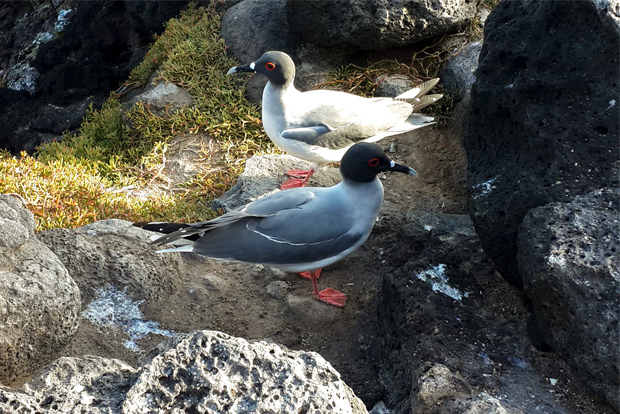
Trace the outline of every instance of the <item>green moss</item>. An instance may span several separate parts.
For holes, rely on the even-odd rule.
[[[40,162],[49,163],[59,160],[83,164],[101,172],[104,176],[113,173],[119,163],[128,163],[135,162],[136,158],[131,156],[134,149],[130,144],[131,130],[123,124],[121,105],[116,98],[112,97],[104,103],[99,111],[94,110],[91,105],[81,125],[79,133],[73,136],[66,133],[62,141],[49,143],[38,148],[35,156]]]

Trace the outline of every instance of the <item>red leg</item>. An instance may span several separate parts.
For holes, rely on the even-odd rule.
[[[304,179],[308,174],[312,174],[309,172],[313,170],[311,169],[307,170],[295,169],[289,169],[286,174],[291,177]]]
[[[299,276],[305,279],[311,280],[314,278],[318,279],[319,278],[322,271],[322,268],[318,268],[310,271],[297,272]]]
[[[346,304],[346,295],[336,290],[331,288],[327,288],[319,292],[317,280],[323,268],[319,268],[312,271],[304,272],[299,273],[302,277],[311,279],[313,286],[313,298],[324,302],[328,304],[340,307],[344,307]]]
[[[309,169],[308,171],[302,170],[298,170],[291,169],[286,174],[292,177],[288,179],[281,184],[281,189],[287,189],[305,186],[314,172],[314,169]]]

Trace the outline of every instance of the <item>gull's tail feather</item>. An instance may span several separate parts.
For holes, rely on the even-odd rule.
[[[369,138],[362,140],[365,142],[376,142],[387,137],[401,134],[420,128],[428,126],[433,125],[435,122],[433,117],[417,113],[411,115],[404,121],[394,126],[388,130],[384,131]]]
[[[400,95],[397,96],[393,99],[398,100],[406,101],[410,103],[414,103],[418,102],[420,98],[433,88],[439,81],[439,78],[434,78],[422,83],[416,87],[409,90]]]
[[[175,244],[187,245],[192,244],[192,242],[196,240],[201,236],[193,232],[188,232],[192,229],[189,224],[185,223],[155,222],[137,222],[132,225],[148,230],[156,232],[161,234],[159,234],[148,236],[153,244],[158,245],[169,243],[174,241],[178,242]]]
[[[429,126],[435,123],[434,117],[425,115],[418,113],[414,113],[407,118],[404,122],[390,129],[390,133],[394,130],[398,130],[398,128],[409,128],[406,130],[411,130],[424,127]]]
[[[416,102],[409,102],[412,104],[414,112],[418,112],[422,109],[435,102],[442,98],[444,96],[441,94],[434,94],[432,95],[426,95],[422,97]]]
[[[138,222],[133,225],[148,230],[164,234],[160,236],[151,237],[152,243],[156,245],[161,245],[175,242],[182,245],[190,244],[202,237],[209,231],[215,228],[228,225],[248,217],[267,217],[269,214],[262,215],[258,214],[250,214],[239,211],[233,210],[224,215],[220,216],[208,221],[188,224],[184,223],[148,222]],[[188,251],[186,250],[173,250],[176,251]]]

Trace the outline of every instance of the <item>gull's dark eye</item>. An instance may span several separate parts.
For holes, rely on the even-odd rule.
[[[268,62],[264,65],[267,70],[272,71],[276,68],[276,65],[272,62]]]
[[[378,158],[373,158],[368,161],[368,165],[372,167],[375,167],[379,165],[380,161]]]

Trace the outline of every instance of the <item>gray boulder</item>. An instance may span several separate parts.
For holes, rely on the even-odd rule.
[[[95,289],[109,285],[115,286],[121,290],[125,289],[128,296],[135,300],[156,300],[176,290],[179,282],[179,272],[183,271],[182,261],[179,255],[171,254],[157,254],[155,249],[147,241],[147,232],[133,226],[131,222],[112,219],[93,223],[77,229],[55,229],[42,232],[36,236],[55,252],[79,286],[82,293],[82,304],[84,308],[95,296]]]
[[[225,39],[229,54],[242,63],[249,63],[257,59],[265,52],[271,50],[280,50],[288,53],[292,52],[293,45],[286,17],[285,8],[286,0],[244,0],[229,8],[222,18],[221,37]]]
[[[368,413],[363,404],[340,378],[340,374],[316,352],[290,351],[276,344],[262,341],[250,343],[245,340],[214,331],[200,331],[180,336],[166,343],[161,344],[149,355],[143,359],[143,365],[137,370],[119,360],[91,356],[59,358],[18,390],[13,391],[0,387],[0,412],[30,413],[35,412],[52,414],[73,412],[104,413],[158,413],[181,412],[210,413],[241,412],[282,413],[303,412],[317,414],[326,412],[360,414]]]
[[[378,83],[374,96],[379,97],[395,97],[403,93],[416,86],[416,83],[408,76],[397,74],[383,74],[377,77],[373,80]]]
[[[249,63],[257,59],[265,52],[271,50],[280,50],[295,56],[294,49],[294,43],[291,39],[286,18],[285,9],[286,0],[243,0],[228,9],[222,19],[220,34],[225,41],[228,54],[243,64]],[[246,84],[246,97],[250,102],[258,104],[261,102],[263,89],[267,81],[264,76],[252,76]]]
[[[36,398],[32,396],[0,386],[0,413],[23,414],[41,413],[44,412],[47,414],[60,414],[59,411],[42,409]]]
[[[476,2],[463,2],[456,0],[431,1],[427,0],[400,0],[396,1],[380,0],[336,0],[332,1],[318,0],[287,0],[286,7],[289,27],[305,41],[322,47],[364,50],[378,50],[409,45],[440,35],[457,31],[467,25],[476,15]]]
[[[63,357],[55,361],[20,389],[20,392],[35,398],[39,403],[40,408],[46,408],[63,413],[78,412],[86,412],[90,414],[120,413],[125,393],[134,382],[137,376],[137,370],[120,360],[89,356],[83,357]]]
[[[152,112],[160,117],[171,114],[177,111],[185,106],[189,106],[193,104],[193,99],[188,91],[172,83],[160,82],[154,86],[149,83],[143,92],[133,98],[129,101],[127,106],[131,106],[140,102]]]
[[[541,333],[550,346],[564,357],[584,379],[585,384],[612,403],[616,409],[620,409],[619,386],[620,325],[618,320],[620,309],[620,257],[618,253],[620,246],[620,189],[595,192],[578,198],[569,204],[553,203],[528,211],[519,230],[518,255],[519,268],[523,276],[525,293],[531,298],[535,314]]]
[[[417,382],[413,385],[412,394],[416,397],[412,401],[412,413],[426,413],[438,406],[446,399],[463,398],[468,396],[473,392],[468,382],[459,375],[452,373],[444,364],[434,364],[426,363],[421,366],[417,378]]]
[[[485,28],[485,38],[471,96],[468,130],[463,139],[468,161],[468,184],[471,189],[470,201],[474,225],[486,251],[496,263],[501,273],[513,284],[521,285],[522,281],[517,268],[517,233],[522,220],[530,209],[555,201],[568,202],[578,195],[601,188],[618,186],[620,166],[619,122],[620,116],[620,67],[619,62],[620,30],[607,1],[502,1],[489,15]]]
[[[48,414],[75,413],[104,414],[121,412],[121,406],[127,391],[135,381],[138,371],[120,360],[89,356],[83,357],[61,357],[49,365],[30,381],[17,390],[11,390],[0,388],[0,413],[44,413]]]
[[[0,195],[0,368],[0,384],[11,385],[17,383],[38,370],[57,356],[73,337],[78,327],[78,315],[80,308],[80,293],[77,286],[57,256],[34,236],[34,216],[22,206],[20,201],[8,195]]]
[[[509,284],[497,273],[491,260],[486,256],[467,216],[410,210],[407,214],[401,233],[390,236],[391,249],[402,248],[407,262],[384,274],[377,319],[381,327],[368,353],[379,359],[376,363],[380,368],[379,376],[385,388],[384,403],[393,409],[390,414],[435,413],[519,413],[542,412],[552,414],[565,414],[569,411],[562,401],[555,399],[544,373],[532,367],[540,359],[526,334],[526,322],[530,314],[521,292]],[[566,372],[561,380],[570,381]]]
[[[124,412],[139,413],[155,413],[184,412],[190,408],[196,413],[231,412],[288,413],[304,412],[309,414],[330,413],[367,413],[363,404],[340,378],[339,374],[319,354],[312,352],[292,351],[275,344],[262,341],[250,343],[245,340],[214,331],[199,331],[173,339],[170,348],[154,358],[143,368],[137,381],[129,391],[123,405]]]
[[[478,60],[482,46],[482,41],[476,41],[466,45],[456,54],[448,59],[440,76],[444,88],[449,91],[456,90],[458,99],[462,100],[471,89],[476,79],[474,72],[478,66]]]
[[[296,86],[302,90],[308,90],[318,83],[326,81],[325,74],[334,67],[350,62],[344,51],[323,49],[304,43],[290,31],[285,10],[286,0],[243,0],[228,9],[222,18],[221,37],[225,39],[228,54],[244,65],[258,59],[265,52],[271,50],[279,50],[288,53],[296,63]],[[246,84],[246,96],[249,101],[258,105],[261,101],[263,89],[267,81],[264,76],[252,76]]]
[[[476,393],[469,383],[459,375],[450,371],[445,365],[426,363],[420,367],[417,382],[413,387],[411,405],[411,414],[497,414],[522,413],[522,410],[508,409],[499,400],[484,392]]]

